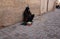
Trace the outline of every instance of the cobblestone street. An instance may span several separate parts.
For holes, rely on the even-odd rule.
[[[30,26],[25,26],[19,24],[21,23],[18,23],[14,25],[12,25],[8,27],[1,29],[0,30],[0,39],[60,39],[60,10],[58,9],[54,10],[56,11],[50,12],[49,12],[41,16],[35,17],[33,21],[34,21],[32,25]]]

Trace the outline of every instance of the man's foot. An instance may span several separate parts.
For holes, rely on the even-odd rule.
[[[20,25],[27,25],[25,22]]]

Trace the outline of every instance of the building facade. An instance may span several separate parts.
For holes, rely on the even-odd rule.
[[[22,15],[26,7],[27,6],[31,7],[30,8],[31,13],[35,14],[36,16],[40,15],[49,11],[51,11],[55,9],[54,6],[55,8],[55,4],[56,0],[0,0],[0,26],[6,26],[14,24],[18,22],[21,22],[22,20]]]

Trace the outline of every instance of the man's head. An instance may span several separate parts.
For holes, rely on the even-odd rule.
[[[29,10],[29,6],[28,7],[27,5],[26,10]]]

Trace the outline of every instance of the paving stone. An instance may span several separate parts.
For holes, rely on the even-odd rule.
[[[19,24],[21,23],[16,23],[16,24],[6,28],[1,29],[0,32],[0,39],[60,39],[60,10],[57,9],[53,12],[48,12],[48,13],[41,16],[35,17],[33,21],[34,21],[32,25],[33,26],[25,26]],[[40,17],[40,18],[39,19],[39,17]]]

